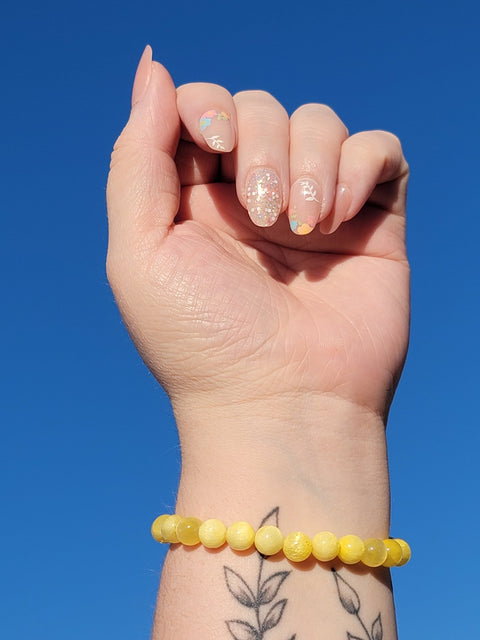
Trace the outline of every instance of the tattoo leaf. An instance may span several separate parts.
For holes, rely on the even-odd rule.
[[[285,607],[288,599],[282,599],[275,604],[271,608],[267,614],[265,619],[262,624],[262,635],[266,631],[276,626],[279,622],[282,616]]]
[[[240,574],[226,566],[223,567],[226,584],[229,591],[238,602],[251,610],[250,621],[238,619],[224,621],[233,640],[264,640],[267,632],[278,625],[283,615],[287,602],[287,598],[276,601],[264,617],[264,607],[271,605],[278,593],[283,583],[292,571],[279,571],[268,576],[265,580],[262,574],[266,557],[259,552],[258,556],[259,562],[257,578],[254,586],[249,586]],[[279,516],[279,508],[275,507],[262,519],[261,526],[270,525],[278,526]],[[296,640],[296,633],[288,639]]]
[[[383,629],[381,619],[381,614],[379,614],[372,624],[372,633],[371,631],[372,640],[382,640],[383,636]]]
[[[261,605],[270,603],[276,596],[283,582],[290,573],[290,571],[282,571],[276,573],[272,575],[264,581],[259,590],[258,603]]]
[[[347,633],[347,640],[363,640],[362,638],[353,635],[348,632]]]
[[[231,569],[225,566],[224,569],[227,586],[231,594],[244,606],[252,608],[256,606],[255,597],[250,588],[240,575]]]
[[[260,527],[262,527],[268,525],[272,525],[278,527],[279,521],[279,507],[275,507],[264,517],[261,523]]]
[[[360,608],[360,601],[357,593],[337,572],[333,571],[340,601],[344,609],[349,613],[353,615],[357,614]]]
[[[226,624],[230,633],[235,640],[259,640],[259,635],[257,631],[253,626],[246,622],[239,620],[231,620],[226,622]]]

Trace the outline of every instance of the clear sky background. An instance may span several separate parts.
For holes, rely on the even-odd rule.
[[[128,640],[148,639],[164,550],[149,537],[151,519],[173,505],[179,468],[176,434],[168,400],[137,355],[122,324],[106,280],[104,262],[107,239],[105,185],[111,148],[128,115],[135,66],[147,42],[177,82],[210,81],[225,85],[231,92],[254,88],[269,90],[291,112],[305,101],[331,104],[352,132],[372,128],[390,129],[401,138],[412,173],[409,206],[409,253],[413,269],[412,292],[413,311],[410,353],[392,411],[388,430],[393,494],[392,532],[411,541],[414,556],[409,566],[393,571],[400,635],[404,640],[478,638],[479,510],[479,269],[480,213],[479,112],[479,0],[325,1],[272,2],[110,1],[31,0],[5,3],[0,10],[0,186],[1,369],[0,374],[0,636],[14,640]]]

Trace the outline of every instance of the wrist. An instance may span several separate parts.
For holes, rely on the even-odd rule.
[[[389,524],[389,485],[384,423],[380,417],[336,398],[312,398],[302,403],[286,397],[258,404],[240,403],[234,406],[187,404],[174,403],[182,447],[182,476],[179,490],[177,510],[184,514],[196,515],[201,518],[217,517],[232,521],[240,519],[260,520],[265,511],[278,505],[282,511],[282,522],[286,529],[293,528],[329,529],[340,535],[354,531],[360,535],[387,537]]]

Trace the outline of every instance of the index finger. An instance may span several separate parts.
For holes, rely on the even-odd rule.
[[[177,92],[177,108],[184,127],[184,138],[194,142],[202,149],[210,152],[225,153],[232,151],[237,141],[237,123],[235,106],[231,94],[223,86],[207,83],[191,83],[178,87]]]

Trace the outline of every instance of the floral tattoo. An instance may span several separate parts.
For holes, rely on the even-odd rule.
[[[347,631],[347,640],[382,640],[383,636],[383,631],[380,612],[373,622],[370,632],[360,616],[360,600],[357,592],[352,586],[333,569],[331,569],[336,583],[339,598],[342,606],[348,613],[356,617],[365,635],[359,636],[351,633]]]
[[[224,565],[225,580],[228,590],[241,605],[250,610],[244,619],[234,619],[225,621],[229,632],[234,640],[263,640],[268,632],[279,624],[287,604],[287,598],[276,599],[284,581],[290,575],[291,571],[278,571],[264,578],[263,572],[265,557],[259,553],[259,566],[256,584],[250,585],[236,572]],[[278,527],[278,518],[279,508],[275,507],[263,520],[261,526],[272,524]],[[294,634],[289,640],[295,640]]]
[[[231,637],[235,640],[265,640],[267,633],[278,625],[281,620],[288,602],[287,598],[278,596],[283,584],[292,571],[278,571],[264,577],[265,556],[259,553],[259,564],[257,577],[255,583],[249,585],[241,575],[229,567],[224,566],[224,575],[227,588],[233,597],[247,610],[244,617],[240,618],[227,620],[226,624]],[[376,617],[369,629],[360,615],[361,602],[357,591],[332,567],[332,574],[334,578],[339,599],[343,609],[356,618],[360,628],[359,635],[347,631],[346,636],[347,640],[383,640],[383,632],[381,614]],[[275,507],[265,517],[260,526],[270,524],[278,527],[279,507]],[[295,634],[287,640],[296,640]]]

